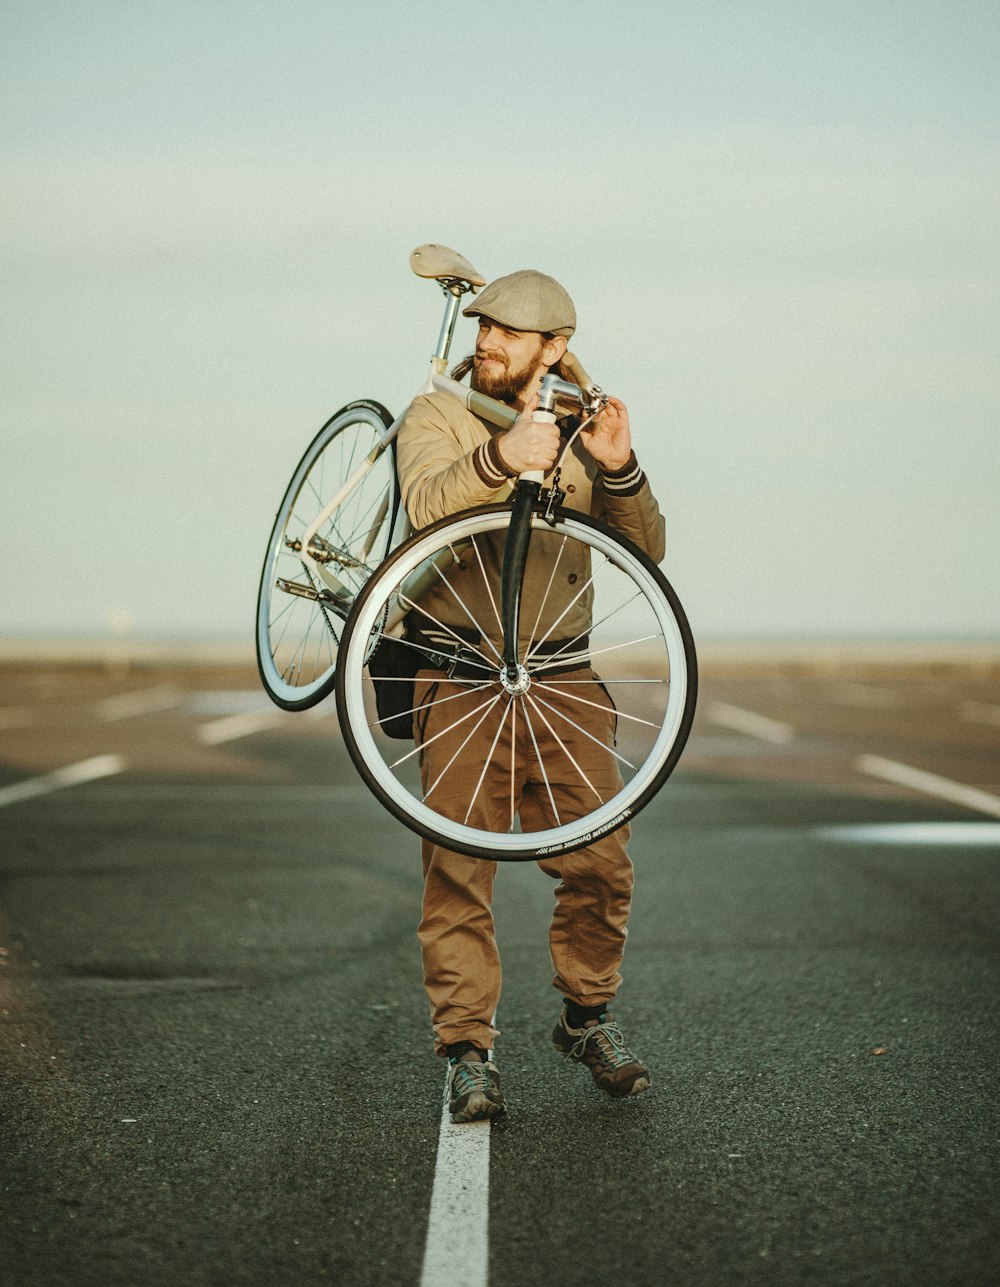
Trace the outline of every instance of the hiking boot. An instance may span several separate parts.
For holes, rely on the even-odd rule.
[[[651,1078],[645,1065],[631,1053],[616,1022],[606,1013],[595,1019],[588,1020],[581,1029],[569,1027],[564,1010],[553,1033],[553,1041],[556,1047],[565,1057],[582,1063],[590,1069],[594,1082],[603,1091],[614,1098],[622,1098],[638,1094],[650,1088]]]
[[[489,1119],[504,1111],[505,1106],[497,1067],[483,1057],[481,1061],[473,1054],[451,1059],[445,1091],[445,1096],[453,1123],[465,1123]]]

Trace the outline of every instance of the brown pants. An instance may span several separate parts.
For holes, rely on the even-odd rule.
[[[424,840],[423,845],[424,890],[423,913],[418,935],[438,1054],[446,1045],[465,1040],[490,1049],[499,1034],[493,1023],[501,991],[501,970],[491,906],[496,863],[459,854]],[[611,1001],[618,988],[633,886],[633,868],[626,851],[629,828],[625,826],[585,849],[537,863],[546,874],[559,881],[549,937],[556,989],[583,1006]],[[513,798],[524,831],[555,825],[549,789],[561,819],[576,816],[593,807],[595,798],[540,717],[532,715],[532,729],[550,781],[546,789],[526,720],[518,718],[512,739],[509,718],[491,756],[491,768],[483,778],[469,821],[480,828],[506,833],[510,826],[512,785],[511,759],[514,755]],[[417,715],[423,789],[439,812],[464,818],[507,704],[503,698],[463,747],[480,715],[456,724],[463,714],[480,706],[486,696],[432,672],[421,672],[416,685],[416,706],[431,698],[451,698]],[[586,728],[597,743],[546,709],[547,717],[581,769],[605,799],[620,788],[621,780],[613,754],[615,712],[602,688],[584,688],[588,700],[602,702],[602,710],[573,701],[574,685],[559,689],[560,681],[592,677],[590,670],[577,670],[548,682],[543,699]]]

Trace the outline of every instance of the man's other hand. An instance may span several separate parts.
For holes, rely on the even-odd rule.
[[[609,397],[607,406],[594,418],[589,427],[581,430],[580,437],[587,451],[605,471],[621,470],[628,463],[632,449],[628,413],[625,404],[615,397]]]

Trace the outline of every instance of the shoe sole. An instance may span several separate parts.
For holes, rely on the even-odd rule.
[[[504,1103],[497,1103],[484,1097],[479,1097],[452,1114],[452,1122],[456,1124],[463,1124],[490,1119],[506,1110]]]
[[[621,1099],[632,1097],[651,1089],[651,1078],[647,1075],[637,1076],[635,1080],[626,1091],[602,1085],[593,1075],[592,1071],[586,1061],[572,1054],[571,1049],[565,1049],[558,1041],[553,1040],[553,1048],[566,1059],[588,1069],[591,1073],[595,1086],[610,1098]]]
[[[651,1089],[651,1079],[647,1077],[637,1077],[628,1090],[623,1091],[606,1088],[595,1081],[595,1085],[611,1098],[622,1099],[636,1096]]]

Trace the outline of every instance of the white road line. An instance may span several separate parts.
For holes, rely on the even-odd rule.
[[[793,740],[796,732],[791,726],[747,710],[721,702],[712,702],[707,709],[707,718],[711,722],[774,744],[787,744]]]
[[[243,808],[252,808],[256,805],[266,809],[269,802],[277,799],[316,804],[319,808],[342,803],[372,802],[370,789],[358,779],[357,785],[305,784],[290,786],[270,785],[263,794],[259,784],[196,785],[140,782],[134,779],[107,787],[106,798],[109,803],[143,801],[159,802],[176,800],[189,801],[240,801]]]
[[[112,722],[131,717],[162,711],[174,707],[180,703],[181,695],[177,689],[169,686],[161,686],[132,693],[121,694],[98,701],[95,708],[98,719],[108,722]]]
[[[991,846],[1000,855],[1000,823],[988,822],[914,822],[831,826],[815,829],[814,834],[823,839],[841,843],[856,843],[913,846],[921,845],[944,846]]]
[[[191,693],[185,707],[188,712],[195,715],[220,717],[225,715],[267,711],[274,712],[277,708],[261,688],[241,690],[204,690]]]
[[[0,709],[0,730],[6,730],[27,727],[34,721],[31,709],[27,707],[8,707]]]
[[[212,721],[197,728],[197,737],[205,744],[216,745],[260,732],[277,725],[284,719],[281,712],[269,712],[237,714]]]
[[[464,1287],[486,1287],[488,1279],[488,1249],[490,1121],[456,1125],[452,1122],[446,1103],[442,1115],[426,1245],[420,1287],[451,1287],[458,1282]]]
[[[1000,797],[905,764],[871,755],[861,755],[855,762],[858,771],[965,807],[992,816],[1000,817]]]
[[[973,701],[966,701],[961,704],[959,709],[961,718],[969,722],[989,724],[1000,726],[1000,705]]]
[[[0,788],[0,808],[25,800],[49,794],[57,790],[117,774],[125,769],[125,761],[121,756],[110,754],[88,759],[56,770],[48,774]]]

